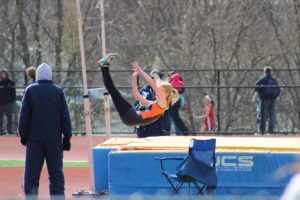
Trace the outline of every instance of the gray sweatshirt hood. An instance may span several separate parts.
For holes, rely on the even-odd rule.
[[[39,65],[36,72],[36,81],[43,80],[52,80],[52,70],[50,66],[46,63],[43,63]]]

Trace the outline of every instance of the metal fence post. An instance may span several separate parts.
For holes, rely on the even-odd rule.
[[[217,69],[217,106],[218,104],[217,111],[217,117],[218,125],[217,130],[218,134],[220,134],[221,128],[221,121],[220,114],[220,110],[221,102],[220,104],[221,99],[220,92],[220,69]]]

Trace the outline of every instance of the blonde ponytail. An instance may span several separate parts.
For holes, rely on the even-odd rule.
[[[168,105],[166,109],[166,110],[168,109],[170,104],[172,105],[176,103],[177,102],[179,98],[179,94],[177,90],[173,88],[171,84],[167,82],[162,83],[160,85],[164,87],[167,94],[168,94],[166,98],[167,104]]]
[[[177,90],[174,88],[172,88],[172,91],[170,96],[169,99],[166,100],[172,104],[170,105],[173,105],[177,102],[179,98],[179,94]]]

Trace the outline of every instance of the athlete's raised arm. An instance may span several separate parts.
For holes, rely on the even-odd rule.
[[[149,101],[143,98],[140,94],[138,90],[137,81],[137,77],[139,76],[139,72],[135,71],[134,72],[132,76],[132,85],[133,97],[138,101],[144,106],[147,106],[151,104],[152,103],[154,102],[150,101]]]
[[[132,65],[135,71],[139,73],[140,77],[141,75],[145,81],[149,84],[156,94],[157,98],[158,103],[159,101],[160,106],[164,107],[167,106],[166,97],[164,92],[160,90],[158,86],[157,86],[155,82],[147,73],[142,70],[137,61],[134,61]]]

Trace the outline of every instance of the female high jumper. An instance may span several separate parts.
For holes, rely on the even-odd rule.
[[[113,58],[117,54],[109,54],[98,62],[102,72],[104,84],[111,97],[123,123],[129,126],[144,125],[151,123],[159,119],[169,107],[169,105],[174,103],[178,100],[179,96],[177,90],[173,88],[171,84],[167,82],[163,82],[156,84],[154,80],[146,73],[141,69],[137,61],[133,62],[132,67],[133,65],[134,72],[132,76],[132,84],[133,94],[134,98],[142,104],[148,108],[144,111],[136,111],[131,104],[126,101],[115,87],[109,71],[109,66],[111,65]],[[139,93],[137,83],[137,77],[140,76],[149,84],[156,94],[158,100],[154,101],[150,101],[143,98]]]

